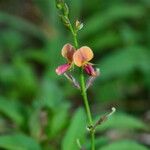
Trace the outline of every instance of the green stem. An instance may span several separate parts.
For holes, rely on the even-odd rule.
[[[88,119],[88,123],[89,127],[92,127],[93,126],[93,122],[91,113],[88,101],[86,89],[85,85],[85,81],[83,73],[83,69],[82,69],[80,78],[81,82],[80,80],[81,84],[81,94],[82,94],[85,106]],[[91,150],[95,150],[95,131],[94,130],[90,130],[91,138]]]
[[[69,20],[69,26],[71,33],[72,33],[75,46],[75,47],[77,50],[78,46],[77,34],[74,30],[71,23],[70,22]]]
[[[94,150],[95,150],[95,131],[92,131],[91,134],[91,149]]]
[[[81,92],[84,102],[87,115],[88,121],[88,125],[92,127],[93,126],[93,122],[91,113],[88,101],[86,89],[85,85],[85,81],[83,71],[83,69],[81,69],[80,83],[81,85]],[[72,25],[70,22],[69,20],[69,22],[69,28],[73,36],[74,42],[76,48],[77,50],[78,46],[77,34]],[[91,138],[91,150],[95,150],[95,132],[94,130],[90,130]],[[69,19],[68,17],[68,21]]]
[[[93,124],[92,118],[89,105],[88,101],[87,96],[85,85],[84,75],[83,74],[83,70],[82,70],[80,78],[81,82],[80,80],[81,84],[81,93],[83,97],[84,102],[86,110],[87,113],[89,126]]]

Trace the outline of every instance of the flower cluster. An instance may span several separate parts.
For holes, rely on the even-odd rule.
[[[65,44],[62,49],[61,53],[63,57],[67,60],[67,63],[62,65],[58,67],[57,66],[56,73],[59,75],[63,74],[67,71],[72,68],[73,65],[76,65],[78,67],[82,67],[85,72],[89,75],[94,77],[97,76],[97,71],[95,71],[94,67],[93,69],[93,64],[89,62],[94,56],[93,52],[89,47],[85,46],[82,47],[76,50],[72,45],[68,43],[69,44]]]

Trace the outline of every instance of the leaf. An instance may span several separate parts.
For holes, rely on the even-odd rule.
[[[83,139],[85,135],[86,127],[86,122],[85,120],[86,116],[83,110],[83,108],[82,110],[81,108],[77,110],[74,115],[71,121],[71,123],[68,130],[67,131],[62,142],[62,150],[78,150],[77,144],[76,141],[78,139]]]
[[[77,0],[69,2],[71,1],[69,0],[68,0],[67,4],[70,6],[71,10],[70,8],[70,16],[73,16],[70,18],[79,18],[80,17],[81,7],[82,9],[83,0]],[[70,4],[71,5],[69,5],[69,4]],[[78,11],[77,12],[77,10],[78,10]]]
[[[45,1],[37,0],[33,2],[38,6],[40,11],[42,12],[44,16],[42,17],[46,16],[47,18],[51,13],[51,11],[52,7],[51,6],[55,7],[53,6],[55,5],[54,1],[48,0]],[[52,5],[52,4],[53,4],[54,5]]]
[[[149,70],[150,66],[150,62],[148,61],[148,57],[146,56],[149,56],[147,49],[146,49],[142,47],[130,47],[128,48],[119,50],[107,56],[101,60],[98,64],[100,64],[101,72],[102,72],[101,79],[103,80],[110,79],[116,77],[124,76],[132,72],[136,69],[138,69],[144,72],[144,70]]]
[[[30,96],[33,94],[34,95],[37,89],[37,79],[35,73],[30,65],[27,64],[22,58],[18,57],[16,57],[14,61],[15,70],[15,74],[16,80],[15,85],[17,89],[17,91],[20,95],[24,95],[27,99],[30,99]],[[20,84],[21,83],[23,84]]]
[[[97,130],[100,131],[106,130],[114,128],[114,129],[123,130],[137,130],[141,129],[146,130],[147,128],[146,123],[145,125],[142,121],[135,117],[124,113],[119,113],[117,112],[111,116],[107,121],[102,124],[103,125],[98,126]]]
[[[136,142],[134,141],[124,140],[122,141],[118,141],[111,144],[109,144],[105,146],[100,148],[99,150],[147,150],[149,149],[144,146],[140,144],[139,144]]]
[[[108,48],[111,48],[117,46],[119,43],[120,45],[121,40],[120,36],[114,32],[110,32],[110,31],[103,34],[99,34],[95,36],[94,35],[91,41],[91,37],[88,42],[88,40],[85,42],[89,43],[86,45],[91,45],[93,49],[98,51],[99,52],[100,52]]]
[[[41,135],[42,131],[41,133],[42,129],[40,119],[40,114],[41,110],[37,108],[38,109],[36,109],[32,111],[30,116],[29,117],[29,125],[30,133],[32,136],[33,137],[38,140],[40,140]]]
[[[2,49],[4,52],[5,50],[9,51],[9,52],[12,56],[15,51],[16,53],[16,50],[20,49],[23,44],[25,41],[25,37],[19,32],[9,29],[3,31],[1,31],[0,36],[0,43],[3,48]]]
[[[4,86],[6,84],[8,87],[10,83],[15,83],[16,79],[15,68],[9,65],[1,65],[0,68],[0,70],[4,70],[0,73],[0,81]]]
[[[49,122],[50,126],[50,137],[52,138],[58,136],[59,133],[60,135],[61,130],[64,128],[67,123],[69,115],[69,109],[68,105],[63,105],[65,106],[58,107],[58,109],[54,114],[52,118],[50,120],[50,124]]]
[[[59,106],[63,103],[64,97],[63,93],[57,84],[57,83],[50,79],[51,78],[45,77],[43,80],[43,81],[40,92],[39,93],[38,100],[34,103],[37,103],[35,104],[41,107],[47,107],[52,109],[53,110],[57,110],[57,106],[59,105]]]
[[[42,65],[45,65],[47,63],[47,59],[46,58],[48,57],[46,52],[42,52],[46,49],[39,49],[35,48],[37,49],[31,48],[25,50],[27,51],[25,52],[23,57],[28,60],[28,59],[33,61]]]
[[[138,40],[142,38],[141,37],[139,33],[137,33],[139,32],[135,30],[134,27],[132,27],[126,23],[125,23],[121,25],[120,30],[122,37],[121,35],[123,43],[127,45],[128,46],[134,45],[140,41]]]
[[[1,134],[4,133],[8,132],[10,128],[8,130],[7,123],[7,122],[3,116],[0,116],[0,132]]]
[[[97,137],[95,140],[95,147],[97,148],[101,146],[106,145],[109,141],[109,139],[108,138],[103,136],[104,137]],[[90,150],[91,146],[91,140],[88,140],[88,141],[86,145],[86,149],[89,150]]]
[[[42,40],[46,39],[46,38],[42,31],[36,26],[28,22],[24,19],[17,17],[14,16],[7,13],[5,13],[1,11],[0,14],[0,22],[6,23],[8,25],[14,29],[21,30],[19,31],[24,31],[24,32],[29,34],[33,36],[35,36]],[[19,27],[18,25],[19,23]]]
[[[14,101],[9,100],[2,97],[0,97],[0,112],[4,114],[17,124],[20,125],[24,122],[24,119],[22,114],[21,113],[21,108],[19,103]]]
[[[15,134],[13,135],[1,135],[0,138],[0,148],[2,148],[12,150],[41,150],[40,145],[33,139],[32,138],[22,134]]]
[[[135,19],[139,18],[143,16],[145,12],[143,7],[139,5],[129,5],[122,4],[118,5],[115,5],[107,9],[103,12],[96,13],[96,14],[89,18],[88,19],[84,28],[81,33],[83,33],[80,35],[81,39],[86,37],[92,34],[97,34],[98,31],[103,30],[111,25],[115,22],[119,20],[126,19]]]
[[[121,85],[120,81],[116,80],[111,80],[113,81],[106,82],[100,85],[102,86],[99,87],[99,84],[97,84],[93,87],[95,92],[94,92],[96,96],[94,97],[97,97],[97,100],[104,101],[104,102],[109,101],[115,100],[117,99],[122,100],[124,98],[124,94],[122,88],[122,83]],[[102,92],[98,92],[97,91],[98,87],[100,89],[98,90]]]

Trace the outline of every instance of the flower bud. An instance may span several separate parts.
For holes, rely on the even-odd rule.
[[[67,17],[62,15],[60,15],[62,22],[67,26],[69,26],[69,21]]]
[[[62,0],[56,0],[56,7],[60,10],[62,10],[63,6],[63,2],[64,3]]]
[[[81,23],[81,22],[77,20],[75,24],[76,28],[77,31],[81,30],[83,27],[83,23]]]
[[[64,15],[67,16],[69,15],[69,9],[67,4],[65,2],[64,4],[64,8],[63,6],[64,11]]]

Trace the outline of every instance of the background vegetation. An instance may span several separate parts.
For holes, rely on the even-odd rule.
[[[86,126],[85,113],[82,107],[83,103],[78,91],[71,86],[63,76],[59,77],[55,74],[55,68],[64,61],[60,55],[60,51],[63,45],[68,42],[72,43],[72,38],[70,34],[64,27],[59,20],[54,0],[0,0],[0,149],[13,150],[77,150],[76,139],[81,139],[81,143],[88,149],[89,143],[85,127]],[[97,150],[148,150],[150,146],[150,50],[150,21],[149,17],[150,11],[150,0],[94,0],[90,1],[84,0],[66,0],[71,8],[71,16],[72,20],[79,19],[84,23],[84,27],[79,36],[80,45],[87,45],[91,47],[95,54],[94,64],[101,69],[101,75],[89,91],[90,105],[96,118],[110,110],[113,105],[117,108],[117,112],[105,123],[98,128],[98,131],[96,144]]]

